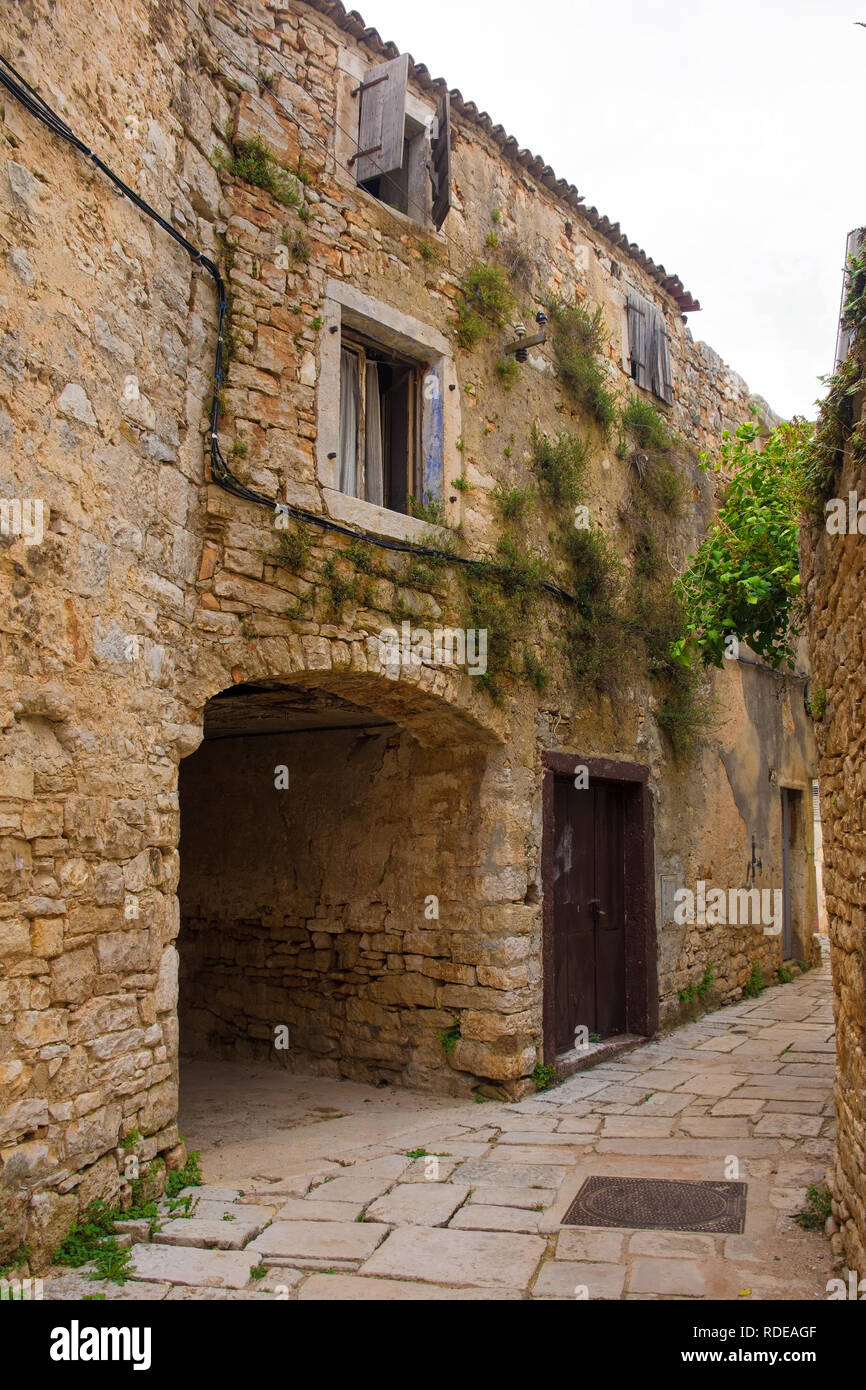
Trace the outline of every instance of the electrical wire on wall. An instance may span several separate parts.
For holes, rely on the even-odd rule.
[[[244,500],[267,507],[270,511],[355,540],[361,539],[381,549],[414,555],[423,558],[440,559],[496,577],[497,567],[489,561],[462,556],[432,546],[395,540],[352,529],[306,509],[270,498],[245,484],[232,471],[221,450],[219,442],[220,392],[224,383],[224,333],[227,304],[226,287],[218,266],[179,232],[131,188],[96,154],[72,130],[4,57],[0,54],[0,85],[46,127],[85,157],[135,206],[164,230],[213,279],[217,294],[218,309],[217,340],[212,374],[213,392],[209,425],[209,449],[211,478],[224,490]],[[547,581],[539,581],[538,587],[562,601],[572,604],[577,600],[564,589]]]

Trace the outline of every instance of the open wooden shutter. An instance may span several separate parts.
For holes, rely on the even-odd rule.
[[[669,345],[669,336],[663,320],[660,325],[659,341],[660,347],[660,366],[661,370],[660,389],[658,393],[665,402],[672,405],[674,401],[673,381]]]
[[[660,309],[629,288],[627,295],[627,309],[629,344],[629,354],[633,377],[639,387],[652,392],[667,403],[672,405],[674,398],[668,332]]]
[[[430,169],[433,186],[433,197],[432,218],[437,229],[441,229],[451,207],[452,200],[450,96],[447,92],[443,95],[438,108],[436,133],[431,144],[431,158]]]
[[[627,309],[629,344],[629,356],[633,378],[641,389],[649,389],[648,354],[648,320],[646,311],[649,307],[644,299],[630,288],[627,294]]]
[[[359,148],[353,160],[358,183],[401,170],[403,163],[406,100],[408,81],[408,53],[368,70],[358,91],[360,97]]]

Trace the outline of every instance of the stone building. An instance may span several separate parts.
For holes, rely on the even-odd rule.
[[[864,811],[863,648],[859,621],[866,611],[866,565],[864,559],[866,468],[862,438],[864,376],[866,372],[866,326],[861,308],[840,329],[836,355],[837,385],[822,408],[820,428],[833,449],[826,489],[846,520],[841,530],[830,523],[831,503],[827,515],[801,531],[801,561],[815,694],[822,717],[817,723],[824,853],[823,873],[829,925],[836,1033],[837,1147],[833,1180],[834,1248],[862,1280],[866,1275],[866,915],[866,858],[863,846]],[[850,235],[847,254],[864,256],[866,228]],[[862,267],[856,279],[861,295],[864,281]]]
[[[753,974],[807,954],[815,913],[810,804],[815,758],[802,678],[768,672],[746,654],[700,685],[679,674],[667,655],[677,621],[669,585],[713,517],[717,480],[697,465],[725,429],[770,411],[686,326],[697,305],[683,285],[477,108],[330,0],[257,3],[40,1],[0,15],[0,50],[73,132],[224,275],[229,294],[218,450],[210,444],[218,307],[213,276],[84,156],[2,89],[0,397],[3,603],[0,693],[1,1208],[4,1246],[51,1247],[86,1201],[117,1189],[119,1140],[137,1130],[143,1159],[178,1163],[178,1056],[253,1059],[367,1081],[523,1095],[537,1066],[579,1066],[596,1040],[635,1040],[696,1005],[735,999]],[[784,921],[728,920],[701,910],[710,890],[784,892]],[[696,895],[692,922],[677,911],[682,889]]]

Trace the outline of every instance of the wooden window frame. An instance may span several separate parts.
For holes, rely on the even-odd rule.
[[[408,496],[416,496],[419,479],[423,484],[421,460],[421,386],[424,364],[416,359],[387,347],[355,330],[342,330],[340,347],[358,357],[358,387],[359,409],[357,435],[356,476],[356,500],[367,501],[366,492],[367,382],[367,364],[372,361],[382,361],[387,364],[406,366],[412,373],[412,383],[408,396],[406,497],[402,502],[408,514]],[[384,481],[382,506],[385,510],[400,512],[392,504],[386,471]],[[387,457],[383,448],[383,469],[387,469]]]

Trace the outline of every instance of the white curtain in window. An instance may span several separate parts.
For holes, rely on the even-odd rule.
[[[351,496],[357,496],[357,483],[358,435],[360,394],[359,387],[359,358],[344,348],[341,352],[339,457],[339,486],[341,491]]]
[[[378,369],[375,363],[368,361],[366,371],[366,421],[365,486],[366,500],[379,506],[384,506],[383,438],[381,401]]]

